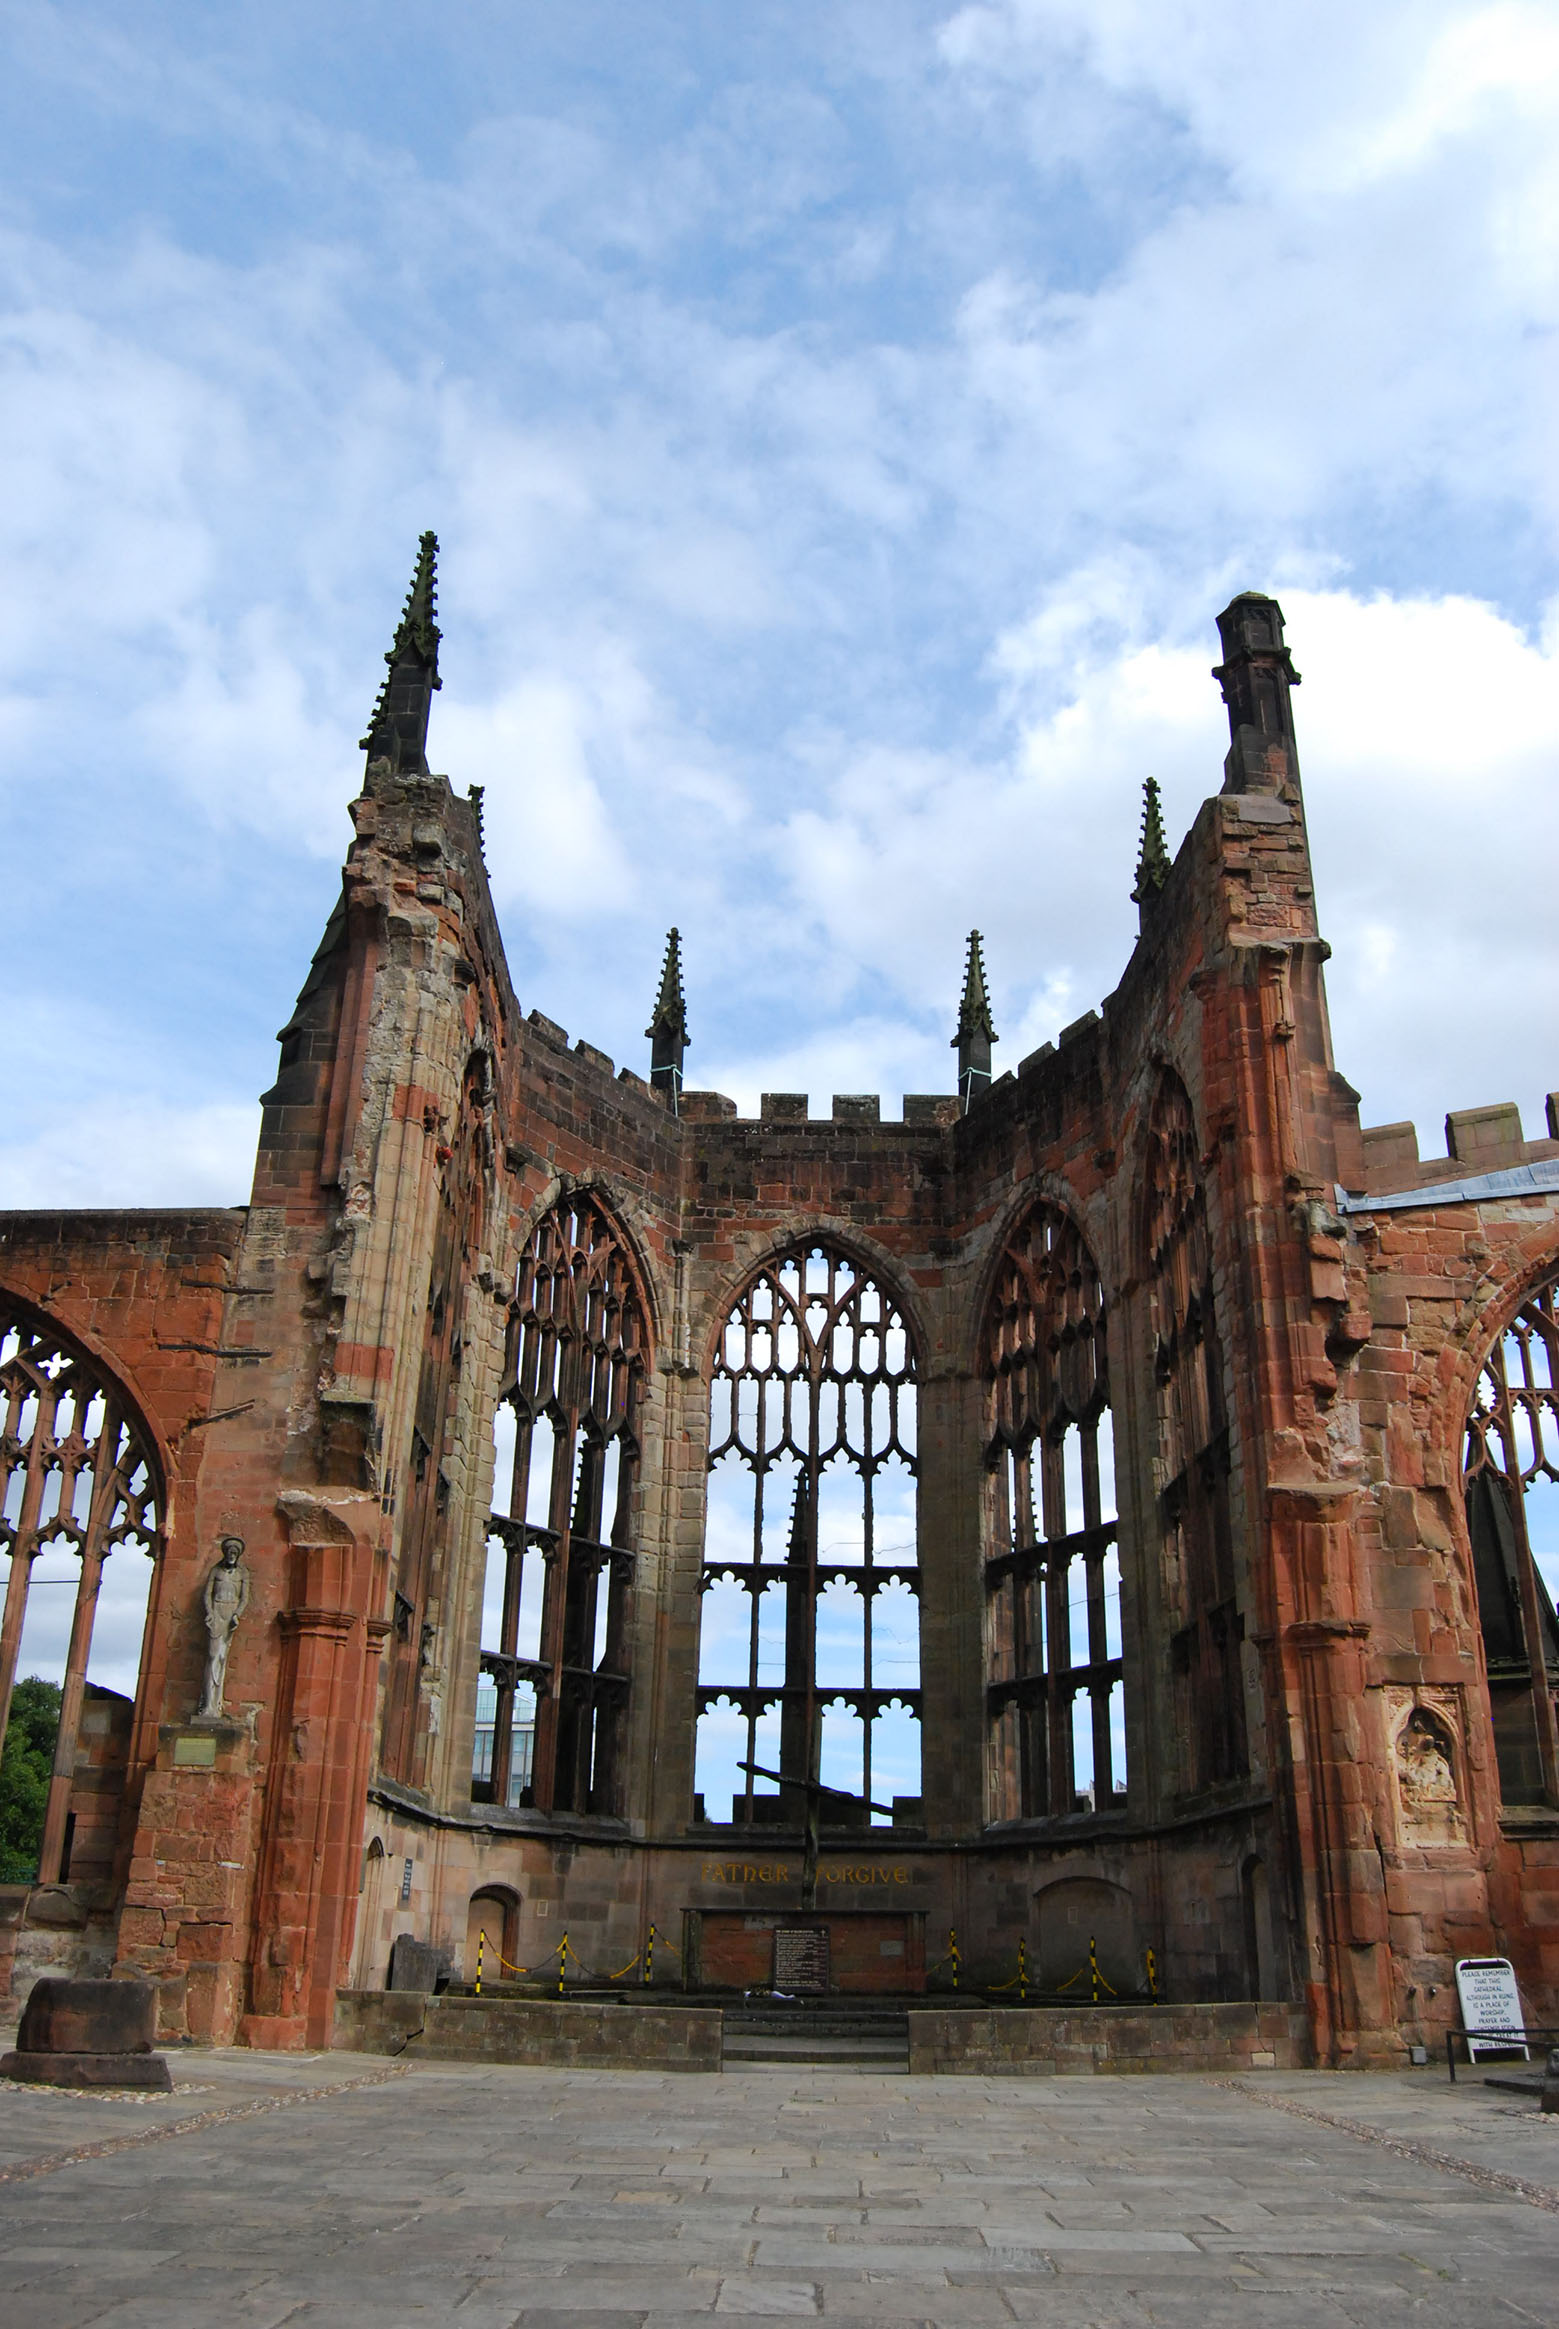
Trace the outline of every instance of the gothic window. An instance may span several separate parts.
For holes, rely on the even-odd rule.
[[[821,1824],[845,1827],[919,1818],[919,1663],[914,1350],[904,1319],[883,1289],[843,1253],[823,1243],[805,1243],[773,1259],[747,1286],[725,1321],[712,1378],[708,1497],[701,1614],[695,1815],[719,1822],[802,1824],[808,1786],[822,1786]]]
[[[1481,1373],[1468,1424],[1464,1486],[1503,1800],[1510,1804],[1559,1803],[1559,1771],[1556,1767],[1554,1691],[1559,1681],[1559,1624],[1554,1601],[1559,1578],[1559,1299],[1552,1279],[1527,1300],[1490,1351]],[[1535,1662],[1529,1645],[1536,1639],[1544,1646]]]
[[[992,1741],[990,1811],[996,1820],[1095,1813],[1125,1800],[1124,1694],[1120,1578],[1102,1291],[1097,1270],[1074,1224],[1043,1203],[1023,1218],[1002,1253],[985,1323],[983,1362],[988,1384],[987,1706]]]
[[[1166,1075],[1151,1116],[1146,1181],[1146,1223],[1158,1420],[1157,1500],[1184,1792],[1238,1779],[1248,1768],[1240,1652],[1244,1625],[1236,1601],[1229,1502],[1230,1453],[1204,1196],[1191,1102],[1179,1079]]]
[[[57,1881],[67,1871],[69,1801],[84,1697],[89,1684],[129,1700],[137,1687],[153,1559],[161,1547],[158,1485],[148,1438],[114,1379],[53,1325],[5,1304],[0,1307],[0,1572],[4,1572],[4,1605],[0,1628],[0,1735],[3,1740],[17,1676],[60,1684],[59,1735],[44,1816],[38,1872],[41,1882]]]
[[[621,1812],[633,1564],[631,1540],[643,1400],[649,1359],[646,1305],[624,1241],[599,1205],[588,1196],[564,1198],[537,1226],[519,1269],[495,1437],[498,1457],[484,1599],[473,1799],[550,1810]]]

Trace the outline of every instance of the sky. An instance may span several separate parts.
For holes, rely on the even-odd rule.
[[[1173,848],[1222,776],[1215,613],[1241,587],[1278,593],[1303,682],[1296,704],[1338,1058],[1374,1123],[1413,1117],[1432,1156],[1448,1109],[1513,1099],[1534,1136],[1559,1073],[1552,868],[1559,704],[1555,319],[1559,306],[1559,9],[1530,0],[1324,0],[1257,18],[1233,0],[664,0],[466,0],[215,9],[178,0],[1,0],[0,775],[11,874],[0,1204],[241,1203],[281,1027],[335,894],[364,726],[423,527],[440,534],[444,680],[429,750],[457,788],[485,785],[492,881],[519,997],[641,1071],[665,928],[683,930],[694,1082],[756,1107],[759,1092],[945,1091],[966,932],[984,930],[1001,1071],[1114,988],[1131,949],[1140,783],[1159,775]]]

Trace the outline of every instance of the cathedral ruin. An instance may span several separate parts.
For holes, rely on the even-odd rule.
[[[766,1094],[758,1118],[689,1083],[679,939],[670,934],[640,1074],[515,999],[483,866],[482,805],[428,766],[427,721],[439,680],[433,537],[426,536],[370,726],[341,892],[282,1035],[247,1206],[0,1215],[0,1727],[13,1694],[34,1578],[73,1585],[74,1612],[36,1877],[0,1889],[0,1943],[18,1995],[40,1971],[120,1972],[157,1982],[166,2037],[313,2049],[367,2030],[397,1952],[422,1951],[422,1987],[709,2002],[772,1988],[1041,2010],[1062,2000],[1162,2014],[1163,2051],[1199,2061],[1196,2015],[1243,2033],[1244,2060],[1397,2063],[1456,2021],[1455,1960],[1508,1955],[1534,2020],[1559,2021],[1559,1629],[1531,1518],[1559,1474],[1559,1095],[1534,1142],[1510,1105],[1451,1114],[1445,1155],[1421,1158],[1412,1125],[1367,1128],[1332,1055],[1281,608],[1252,592],[1217,618],[1231,741],[1221,780],[1171,862],[1150,777],[1136,884],[1140,938],[1103,1006],[998,1076],[978,933],[971,940],[949,1085],[885,1121],[874,1095]],[[103,1580],[130,1561],[150,1565],[135,1698],[94,1687],[86,1667]]]

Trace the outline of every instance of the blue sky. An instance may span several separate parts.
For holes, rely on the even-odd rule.
[[[430,747],[457,787],[485,784],[494,887],[520,998],[639,1067],[666,925],[684,930],[695,1080],[754,1104],[759,1090],[945,1090],[964,933],[983,928],[1005,1065],[1110,991],[1130,950],[1139,782],[1157,771],[1175,844],[1221,772],[1214,613],[1239,586],[1279,592],[1304,682],[1297,704],[1339,1060],[1375,1122],[1413,1115],[1429,1155],[1446,1109],[1512,1098],[1540,1132],[1559,967],[1551,889],[1559,662],[1554,330],[1559,304],[1559,12],[1531,1],[1314,4],[1258,19],[1231,0],[750,1],[233,9],[0,4],[9,67],[1,89],[0,764],[11,870],[0,1204],[241,1202],[275,1042],[334,894],[364,722],[422,527],[441,535],[445,681]]]

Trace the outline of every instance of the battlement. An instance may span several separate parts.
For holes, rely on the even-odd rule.
[[[1547,1137],[1527,1141],[1517,1105],[1509,1102],[1450,1112],[1445,1119],[1445,1155],[1421,1157],[1416,1127],[1411,1121],[1365,1128],[1362,1133],[1365,1178],[1359,1194],[1379,1196],[1435,1185],[1456,1177],[1448,1168],[1456,1164],[1469,1176],[1559,1159],[1559,1092],[1550,1092],[1545,1101]]]
[[[905,1093],[899,1118],[884,1115],[881,1096],[875,1093],[833,1093],[827,1114],[812,1112],[810,1094],[803,1092],[764,1092],[757,1117],[743,1116],[735,1099],[713,1090],[682,1089],[676,1112],[683,1122],[705,1124],[729,1122],[807,1128],[812,1130],[882,1128],[945,1129],[959,1121],[964,1111],[954,1093]],[[567,1030],[541,1012],[532,1009],[525,1024],[532,1037],[575,1062],[661,1102],[665,1097],[629,1068],[617,1070],[611,1057],[583,1038],[571,1042]],[[1103,1022],[1099,1010],[1089,1010],[1062,1030],[1054,1041],[1046,1041],[974,1096],[976,1109],[989,1097],[1027,1079],[1056,1059],[1058,1053],[1097,1033]]]
[[[763,1093],[758,1118],[740,1116],[736,1101],[720,1093],[695,1090],[682,1093],[680,1111],[683,1120],[696,1123],[733,1122],[819,1131],[845,1127],[853,1130],[907,1127],[919,1130],[944,1128],[960,1120],[960,1103],[954,1094],[905,1094],[900,1119],[884,1118],[878,1094],[834,1094],[828,1115],[813,1115],[807,1093]]]
[[[956,1094],[905,1094],[900,1119],[884,1118],[880,1095],[873,1093],[834,1094],[828,1115],[813,1115],[808,1093],[778,1092],[762,1094],[758,1117],[741,1117],[736,1100],[715,1091],[683,1090],[677,1111],[682,1121],[701,1124],[735,1122],[807,1127],[816,1130],[843,1127],[857,1129],[901,1125],[919,1130],[944,1128],[960,1120],[960,1104]],[[643,1077],[630,1069],[615,1070],[612,1058],[583,1038],[571,1043],[567,1030],[538,1010],[530,1011],[526,1023],[529,1033],[548,1047],[616,1082],[661,1101]],[[1055,1046],[1047,1044],[1023,1062],[1020,1073],[1029,1072],[1041,1059],[1053,1055]],[[1062,1034],[1063,1043],[1084,1026],[1097,1023],[1095,1013]]]

